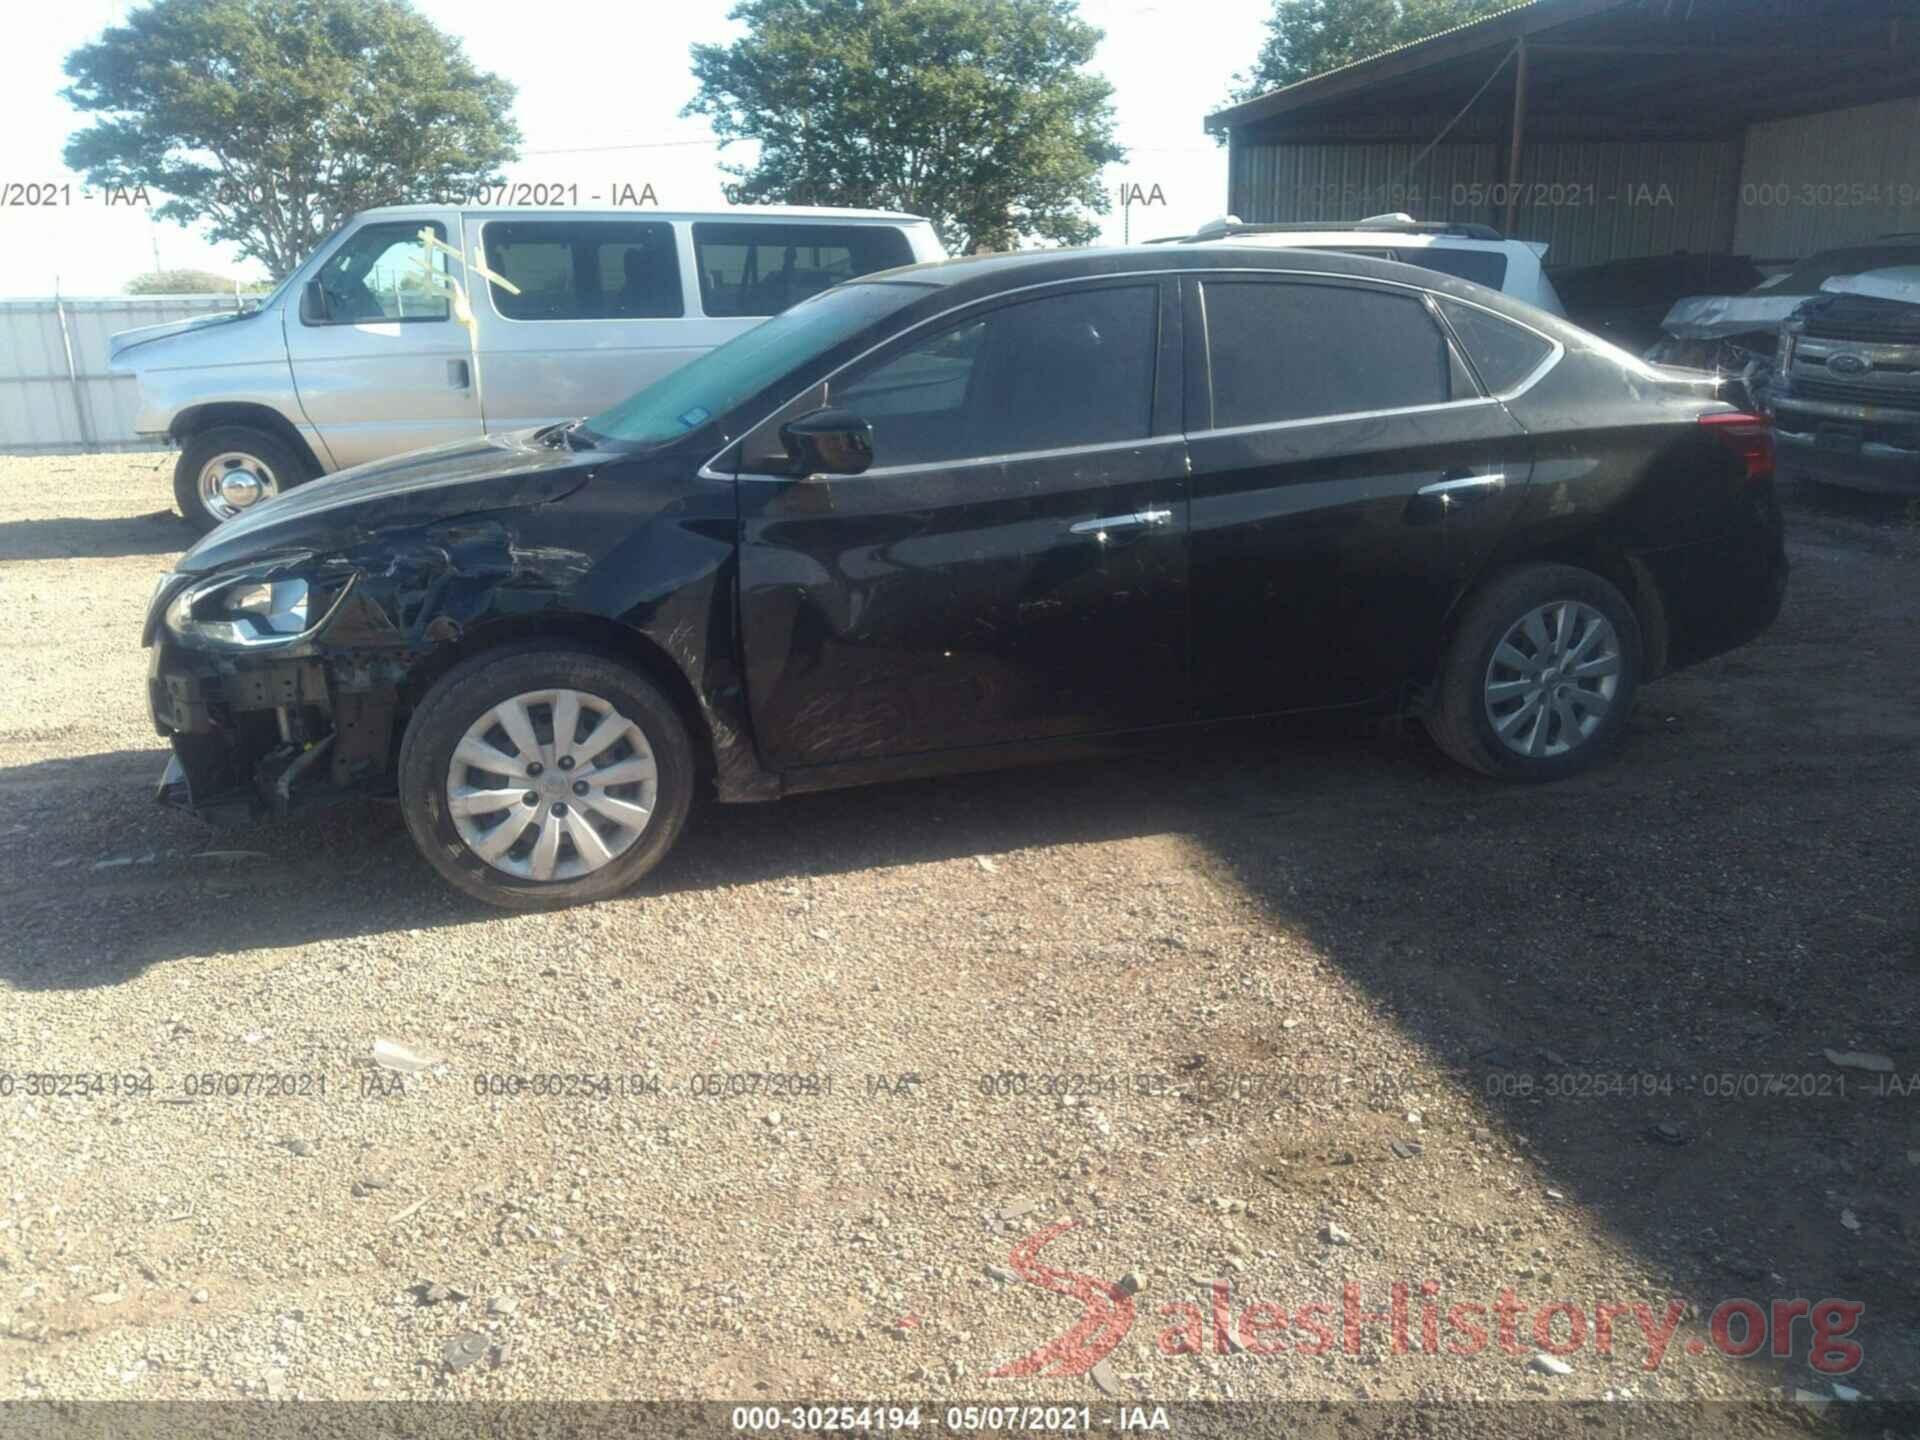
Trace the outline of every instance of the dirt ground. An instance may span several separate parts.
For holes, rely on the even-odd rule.
[[[389,805],[219,836],[150,802],[166,754],[145,716],[139,623],[154,578],[187,542],[155,456],[0,461],[0,1398],[971,1398],[986,1399],[1741,1400],[1752,1433],[1797,1432],[1815,1398],[1920,1399],[1920,882],[1920,517],[1897,505],[1800,496],[1790,503],[1792,593],[1778,626],[1749,648],[1646,688],[1619,761],[1555,788],[1505,788],[1452,768],[1417,730],[1217,735],[1150,756],[698,811],[677,853],[629,899],[553,916],[509,917],[464,901],[430,873]],[[1744,1318],[1713,1334],[1717,1306],[1857,1303],[1858,1366],[1810,1364],[1808,1321],[1737,1359]],[[1279,1353],[1223,1345],[1213,1329],[1217,1278],[1229,1309],[1325,1306],[1322,1354],[1296,1320]],[[1448,1319],[1426,1345],[1422,1306],[1494,1305],[1510,1289],[1524,1318],[1473,1353]],[[1584,1343],[1548,1365],[1532,1320],[1556,1302],[1580,1310]],[[89,1095],[35,1093],[44,1074],[136,1077]],[[1658,1365],[1631,1306],[1678,1322]],[[377,1040],[435,1062],[415,1072],[372,1063]],[[1410,1287],[1405,1345],[1393,1337],[1394,1285]],[[1618,1305],[1609,1355],[1599,1350],[1598,1307]],[[1348,1286],[1366,1317],[1344,1333]]]

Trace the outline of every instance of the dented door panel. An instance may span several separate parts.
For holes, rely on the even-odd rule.
[[[1126,729],[1177,721],[1187,715],[1185,443],[1175,436],[1120,446],[848,477],[741,480],[742,619],[753,715],[768,764],[783,768]],[[1153,521],[1086,528],[1087,521],[1154,515]]]

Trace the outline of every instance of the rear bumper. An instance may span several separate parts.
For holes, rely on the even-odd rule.
[[[1755,494],[1739,525],[1712,539],[1669,548],[1635,553],[1635,559],[1651,573],[1663,601],[1667,632],[1666,669],[1680,668],[1739,647],[1765,631],[1776,619],[1784,603],[1789,571],[1777,494],[1770,485]]]

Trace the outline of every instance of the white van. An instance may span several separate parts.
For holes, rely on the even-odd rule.
[[[927,220],[893,212],[773,207],[706,213],[403,206],[368,210],[353,217],[251,311],[126,331],[112,338],[111,369],[139,380],[138,433],[180,445],[174,490],[183,515],[203,532],[278,491],[322,474],[423,447],[595,413],[789,305],[854,275],[947,257]],[[456,300],[422,268],[422,260],[459,281],[470,299],[471,324],[464,323]],[[484,265],[490,281],[420,238],[424,227],[443,245]]]

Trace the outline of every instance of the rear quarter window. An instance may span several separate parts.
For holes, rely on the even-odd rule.
[[[1550,343],[1535,333],[1496,317],[1487,311],[1443,297],[1435,297],[1486,389],[1495,394],[1512,389],[1534,371],[1553,350]]]

